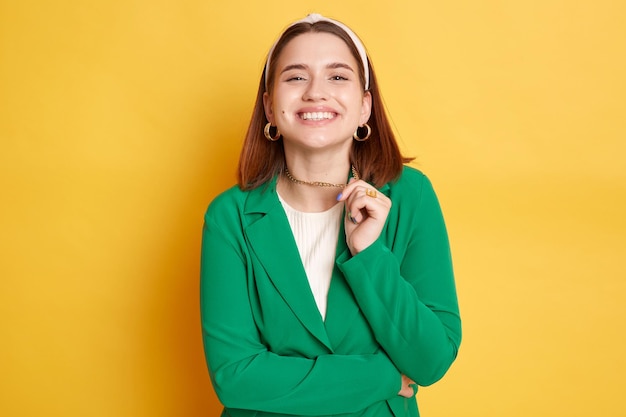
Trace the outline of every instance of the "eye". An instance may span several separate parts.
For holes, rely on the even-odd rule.
[[[346,81],[349,79],[341,75],[333,75],[330,79],[334,81]]]
[[[301,81],[305,80],[305,78],[301,76],[297,75],[293,76],[291,76],[286,78],[287,83],[288,82],[293,81]]]

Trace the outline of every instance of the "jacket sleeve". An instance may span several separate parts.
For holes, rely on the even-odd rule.
[[[322,354],[316,357],[300,357],[282,356],[268,350],[263,343],[252,314],[248,282],[246,252],[241,247],[242,238],[226,231],[223,220],[218,221],[207,216],[204,223],[201,259],[201,316],[205,354],[214,389],[224,407],[301,415],[322,415],[355,412],[377,402],[397,396],[401,383],[400,373],[383,350],[373,354],[353,355]]]
[[[403,218],[387,231],[387,246],[383,234],[377,241],[355,256],[351,257],[349,251],[342,254],[337,261],[339,267],[345,275],[359,305],[371,326],[377,340],[400,371],[422,386],[430,385],[442,377],[456,358],[461,339],[461,326],[447,233],[440,207],[434,191],[428,179],[420,173],[420,180],[410,192],[411,196],[402,195],[399,203],[408,207],[395,207],[403,214],[396,217]]]

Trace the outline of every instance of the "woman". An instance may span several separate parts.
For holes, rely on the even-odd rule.
[[[206,357],[214,388],[224,407],[223,416],[419,416],[414,396],[418,385],[429,385],[441,378],[455,359],[462,335],[447,236],[439,205],[429,181],[419,171],[405,167],[384,111],[374,72],[359,38],[343,24],[315,14],[288,26],[269,53],[239,165],[239,184],[216,198],[207,209],[203,234],[201,277],[201,310]]]

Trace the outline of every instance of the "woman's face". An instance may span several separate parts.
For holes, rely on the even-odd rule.
[[[369,92],[364,93],[359,78],[357,62],[343,40],[333,34],[325,33],[306,33],[298,36],[290,41],[283,49],[275,64],[273,91],[264,95],[265,114],[272,125],[276,125],[281,133],[286,147],[298,147],[309,150],[330,148],[334,146],[348,147],[355,129],[369,119],[371,111],[371,96]]]

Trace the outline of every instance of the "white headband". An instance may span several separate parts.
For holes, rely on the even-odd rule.
[[[341,28],[351,39],[358,51],[363,64],[365,81],[365,90],[369,90],[369,69],[367,55],[365,48],[363,44],[354,32],[341,22],[325,17],[319,14],[308,14],[305,18],[292,23],[287,29],[299,23],[309,23],[311,24],[322,21],[329,22]],[[270,49],[265,67],[265,86],[267,91],[267,83],[270,64],[274,50],[278,41],[278,39]]]

